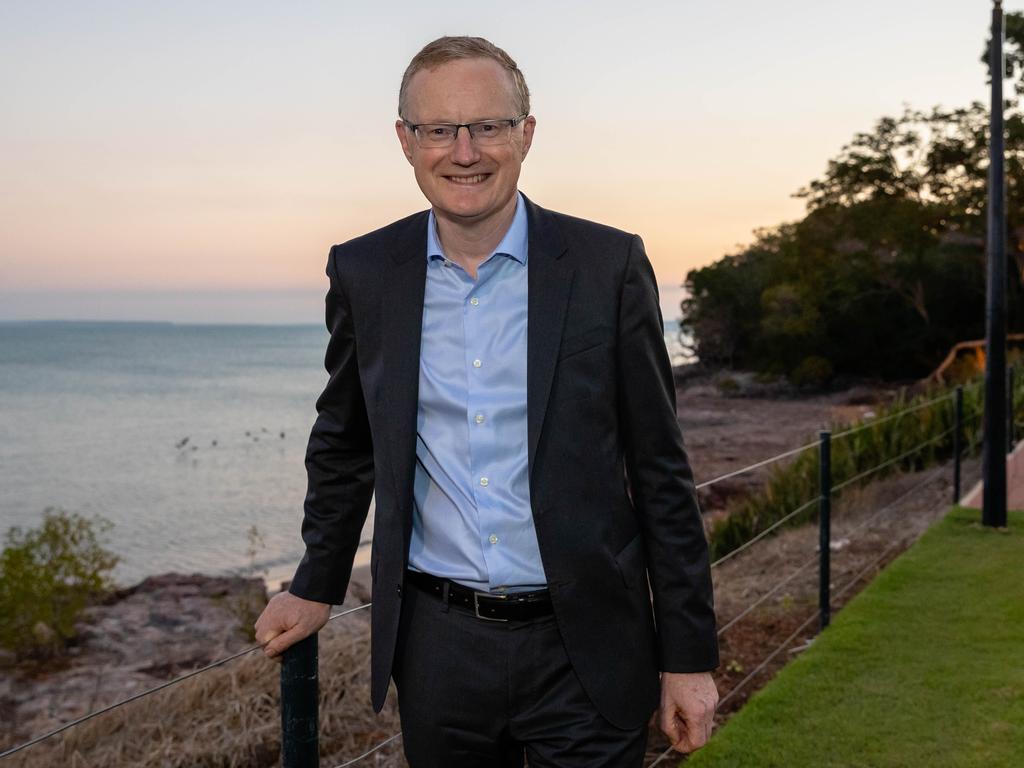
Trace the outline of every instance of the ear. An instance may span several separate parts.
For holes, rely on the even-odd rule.
[[[521,159],[525,159],[532,144],[536,123],[536,119],[531,115],[524,119],[523,124],[523,141],[521,153]]]
[[[400,119],[395,122],[396,133],[405,156],[409,163],[413,164],[412,156],[413,152],[408,129],[403,121]]]

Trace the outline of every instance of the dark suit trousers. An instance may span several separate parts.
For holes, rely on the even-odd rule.
[[[600,716],[584,691],[571,667],[553,614],[533,619],[497,622],[479,619],[470,610],[451,604],[408,583],[404,587],[393,674],[397,688],[405,754],[411,768],[521,768],[525,756],[531,768],[641,768],[646,747],[647,726],[622,731]]]

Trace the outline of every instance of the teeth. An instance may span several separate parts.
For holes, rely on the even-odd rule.
[[[455,183],[460,184],[470,184],[482,182],[487,177],[484,173],[469,177],[460,177],[452,176],[448,178]]]

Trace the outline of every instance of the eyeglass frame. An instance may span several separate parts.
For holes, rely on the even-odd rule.
[[[418,145],[422,148],[439,148],[452,146],[458,141],[459,128],[466,127],[471,141],[475,141],[470,126],[488,123],[505,122],[509,123],[509,139],[511,139],[511,130],[524,121],[529,117],[529,113],[525,113],[511,118],[499,118],[475,121],[467,124],[458,124],[435,122],[427,122],[414,124],[401,116],[402,123],[413,132]],[[440,144],[433,147],[422,145],[417,132],[417,128],[428,125],[450,127],[455,127],[455,133],[451,144]]]

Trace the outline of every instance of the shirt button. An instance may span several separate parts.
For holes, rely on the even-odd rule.
[[[474,416],[476,424],[480,424],[483,423],[485,419],[484,415],[480,413],[479,413]]]
[[[473,367],[478,368],[482,367],[482,361],[479,359],[474,359],[472,363]]]
[[[470,302],[473,306],[477,306],[479,303],[479,299],[475,296],[471,298]]]
[[[492,545],[497,543],[498,539],[497,535],[493,534],[491,534],[488,539],[488,540]]]
[[[484,487],[488,486],[490,480],[486,477],[481,477],[479,481],[480,485]]]
[[[444,261],[444,266],[446,267],[450,267],[452,266],[452,262],[450,260],[446,258]]]

